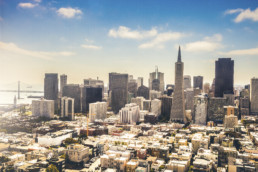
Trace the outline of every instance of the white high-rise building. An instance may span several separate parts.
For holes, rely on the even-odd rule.
[[[54,116],[54,100],[48,100],[41,98],[43,99],[37,100],[33,100],[32,103],[32,115],[37,116],[43,116],[49,118],[53,118]]]
[[[207,119],[207,113],[208,109],[207,111],[208,103],[208,98],[207,94],[203,94],[201,95],[195,96],[194,99],[194,123],[197,124],[206,125]]]
[[[69,118],[70,120],[74,120],[74,99],[69,97],[62,97],[61,100],[61,117],[64,118]]]
[[[126,104],[124,108],[123,108],[119,111],[120,121],[122,123],[134,124],[135,123],[140,121],[140,109],[138,105],[134,103],[129,103],[131,104]]]
[[[161,100],[157,99],[155,99],[151,101],[151,112],[155,114],[155,116],[159,116],[161,113]]]
[[[144,97],[138,97],[134,98],[131,98],[131,103],[136,103],[140,108],[140,110],[143,110],[143,101],[145,100]]]
[[[97,119],[105,120],[106,119],[107,107],[107,103],[105,102],[98,102],[94,103],[90,103],[89,106],[89,113],[90,121],[93,122]]]

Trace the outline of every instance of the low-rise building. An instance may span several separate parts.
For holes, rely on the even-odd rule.
[[[67,155],[70,161],[77,163],[84,162],[88,161],[89,159],[89,147],[86,147],[80,144],[72,144],[67,147]]]
[[[73,134],[74,131],[72,130],[68,130],[69,129],[65,130],[61,130],[53,133],[49,133],[45,135],[41,136],[38,136],[37,140],[38,140],[39,145],[47,147],[52,146],[56,146],[61,145],[62,141],[66,139],[67,138],[71,138]]]

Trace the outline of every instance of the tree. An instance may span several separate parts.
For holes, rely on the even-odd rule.
[[[188,170],[188,172],[192,172],[193,170],[193,166],[191,165]]]
[[[163,171],[161,170],[165,169],[165,165],[161,165],[159,168],[159,171]]]
[[[155,172],[155,169],[151,168],[150,172]]]
[[[60,156],[60,158],[65,159],[66,159],[67,155],[65,154],[64,154]]]
[[[0,164],[3,163],[10,161],[10,159],[9,158],[5,156],[1,156],[0,159]]]
[[[46,170],[46,172],[59,172],[59,171],[55,165],[53,164],[52,164],[48,166]]]
[[[4,171],[7,172],[15,172],[14,168],[15,167],[11,166],[8,165],[5,169]]]
[[[242,146],[239,140],[235,139],[234,140],[234,145],[238,151],[240,150]]]
[[[79,135],[79,141],[81,144],[83,140],[87,139],[87,134],[84,133],[83,135],[83,133]]]
[[[78,141],[72,138],[68,138],[66,139],[65,139],[64,143],[66,144],[64,145],[75,144],[73,143],[78,143]]]

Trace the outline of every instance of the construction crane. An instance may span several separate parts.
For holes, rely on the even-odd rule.
[[[88,114],[87,117],[87,138],[89,134],[89,115],[97,115],[95,114]]]

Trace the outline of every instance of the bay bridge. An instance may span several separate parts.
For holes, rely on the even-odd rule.
[[[34,90],[31,84],[23,83],[25,82],[18,81],[18,82],[6,84],[3,87],[6,89],[0,89],[0,92],[18,92],[18,99],[20,99],[20,93],[44,93],[44,91],[38,90]]]

